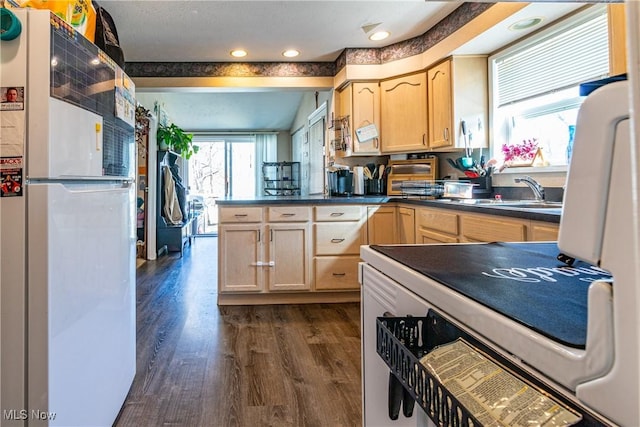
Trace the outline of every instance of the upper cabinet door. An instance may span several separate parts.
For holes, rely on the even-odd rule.
[[[380,85],[381,95],[381,107],[382,151],[385,153],[410,151],[408,152],[428,150],[427,139],[427,95],[426,72],[419,73],[383,81]]]
[[[432,67],[427,72],[428,88],[429,126],[429,147],[435,150],[442,149],[465,148],[465,137],[462,132],[461,122],[465,120],[467,129],[466,142],[470,148],[488,147],[488,93],[487,70],[487,56],[454,56]]]
[[[429,144],[431,148],[448,147],[453,146],[453,137],[452,92],[451,69],[451,61],[448,60],[428,70],[427,76],[428,90],[428,112]]]
[[[352,84],[352,126],[353,132],[352,139],[354,143],[353,154],[374,155],[380,154],[380,87],[378,82],[357,82]],[[364,141],[359,141],[356,134],[356,130],[368,125],[375,125],[378,132],[378,137]]]

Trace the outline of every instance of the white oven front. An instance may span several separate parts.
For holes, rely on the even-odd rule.
[[[416,404],[411,417],[406,417],[401,409],[396,421],[389,418],[389,389],[390,373],[389,369],[382,359],[376,354],[376,318],[387,315],[398,316],[410,315],[419,316],[425,316],[430,306],[422,299],[413,293],[395,284],[387,277],[368,265],[362,263],[360,267],[362,290],[361,308],[362,324],[362,335],[363,421],[363,427],[414,427],[418,425],[433,425],[422,409]]]

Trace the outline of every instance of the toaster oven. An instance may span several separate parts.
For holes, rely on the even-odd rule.
[[[432,182],[437,180],[438,164],[438,160],[436,156],[423,159],[399,160],[392,160],[388,162],[389,173],[387,179],[387,195],[403,195],[402,184],[405,181],[427,181]]]

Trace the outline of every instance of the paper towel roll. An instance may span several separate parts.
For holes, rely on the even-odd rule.
[[[353,195],[364,195],[365,191],[364,186],[364,167],[360,166],[353,166]]]

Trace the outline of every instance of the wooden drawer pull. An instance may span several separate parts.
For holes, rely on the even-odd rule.
[[[344,241],[345,240],[344,238],[340,239],[336,238],[331,239],[331,242],[334,243],[340,243]]]
[[[294,216],[297,214],[293,213],[284,213],[282,214],[281,215],[281,216],[288,217]]]
[[[346,273],[332,273],[333,276],[346,276]]]
[[[239,218],[240,217],[246,217],[249,215],[247,214],[235,214],[234,216]]]
[[[344,213],[342,212],[332,212],[330,215],[330,216],[335,217],[344,215]]]

